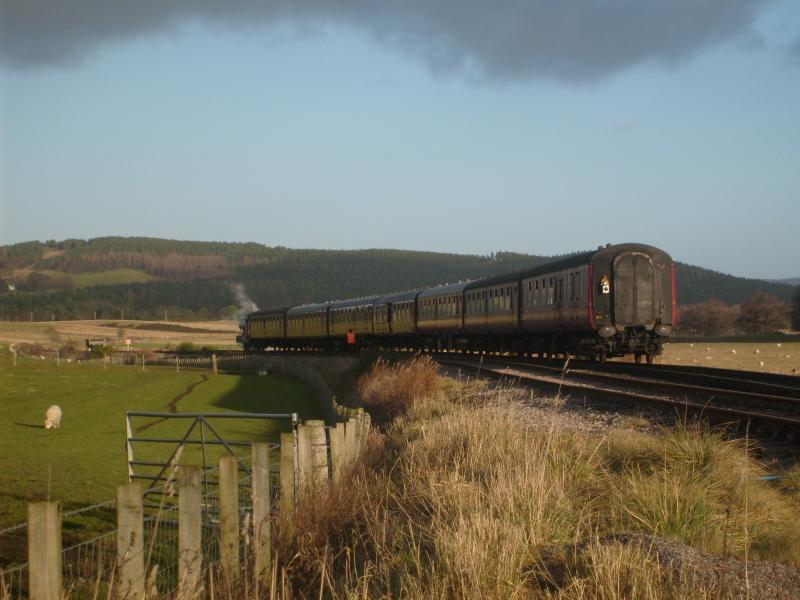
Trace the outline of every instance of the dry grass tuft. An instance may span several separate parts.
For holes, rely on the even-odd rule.
[[[438,366],[429,356],[417,356],[410,360],[392,363],[379,358],[367,373],[360,377],[356,386],[365,407],[369,411],[374,424],[382,425],[403,414],[416,399],[436,393],[439,383]]]
[[[726,440],[720,433],[694,427],[664,429],[651,436],[624,428],[599,437],[541,425],[531,420],[522,393],[478,384],[456,385],[448,381],[446,393],[412,393],[386,404],[401,407],[382,435],[373,434],[367,458],[342,486],[331,490],[295,521],[297,540],[280,549],[280,556],[294,557],[286,572],[297,596],[366,597],[479,597],[577,599],[643,598],[718,598],[720,590],[685,589],[676,583],[676,574],[642,549],[607,542],[603,536],[629,532],[661,536],[722,556],[800,562],[800,537],[796,507],[785,493],[758,478],[764,472],[743,442]],[[383,386],[402,379],[400,368],[382,364],[360,381],[362,388],[384,399]],[[553,547],[568,557],[553,561]]]

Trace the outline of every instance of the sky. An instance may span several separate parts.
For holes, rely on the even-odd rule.
[[[663,248],[678,260],[741,276],[768,278],[800,277],[800,3],[795,0],[582,0],[451,1],[284,0],[275,2],[194,0],[145,3],[132,0],[0,0],[0,244],[32,240],[138,235],[197,240],[246,241],[300,248],[395,248],[481,254],[502,250],[547,255],[587,249],[606,243],[643,242]]]

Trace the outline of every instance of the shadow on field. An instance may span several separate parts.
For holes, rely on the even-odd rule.
[[[324,412],[312,389],[301,381],[275,375],[253,375],[242,375],[235,388],[214,402],[214,406],[227,411],[254,413],[288,414],[297,413],[301,420],[316,419],[324,419]],[[291,424],[289,420],[269,420],[255,425],[241,421],[229,421],[218,425],[229,435],[246,437],[255,434],[277,442],[281,432],[291,431]]]
[[[25,427],[37,429],[45,429],[44,425],[40,424],[36,424],[26,423],[15,422],[15,425],[23,427]]]

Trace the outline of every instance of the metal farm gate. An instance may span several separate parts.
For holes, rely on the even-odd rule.
[[[265,437],[258,434],[256,424],[279,421],[278,429],[289,430],[297,437],[298,413],[282,414],[256,413],[178,413],[135,411],[126,411],[126,443],[128,474],[129,481],[146,481],[145,499],[167,493],[172,496],[171,483],[175,480],[177,463],[201,465],[203,474],[204,496],[209,497],[209,486],[216,487],[216,474],[219,455],[230,455],[236,458],[241,472],[249,472],[250,448],[253,442],[264,441]],[[219,422],[238,424],[238,430],[223,430]],[[158,508],[159,504],[150,504],[148,508]]]

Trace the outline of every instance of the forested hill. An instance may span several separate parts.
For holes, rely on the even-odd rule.
[[[557,258],[502,252],[486,256],[391,250],[336,251],[292,249],[247,243],[196,242],[146,238],[107,237],[88,240],[32,242],[0,247],[0,319],[29,319],[32,311],[36,320],[94,317],[119,318],[123,309],[127,318],[160,319],[166,310],[170,318],[212,318],[235,313],[248,295],[260,307],[288,305],[389,292],[503,273],[537,265]],[[687,304],[714,298],[737,304],[760,289],[788,301],[794,291],[790,285],[734,277],[698,267],[680,264],[678,268],[679,303]]]

